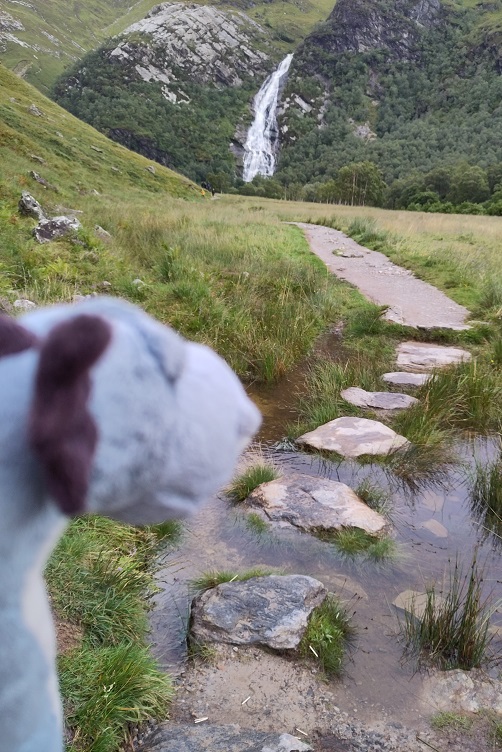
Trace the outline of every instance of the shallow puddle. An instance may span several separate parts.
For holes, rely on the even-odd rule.
[[[442,484],[432,485],[413,493],[377,465],[360,465],[352,460],[336,464],[311,453],[275,451],[271,439],[281,439],[285,420],[291,420],[290,400],[285,399],[281,406],[270,397],[270,409],[260,438],[263,452],[270,456],[284,473],[299,472],[339,480],[354,488],[366,478],[390,491],[393,503],[391,517],[400,553],[396,561],[380,564],[343,558],[333,545],[293,529],[273,528],[262,534],[255,534],[246,524],[246,513],[223,496],[213,499],[197,517],[188,521],[180,547],[166,556],[159,578],[160,592],[156,598],[151,620],[154,651],[161,664],[175,674],[182,670],[186,657],[185,637],[191,596],[190,581],[208,570],[240,571],[258,566],[314,576],[346,601],[357,630],[357,643],[347,663],[345,679],[332,685],[338,707],[366,722],[385,717],[409,725],[436,712],[422,694],[422,677],[411,664],[402,660],[402,648],[398,639],[398,615],[391,602],[405,589],[423,590],[429,583],[442,581],[450,565],[459,555],[467,572],[475,546],[479,545],[478,560],[485,565],[484,588],[496,598],[502,597],[499,547],[497,539],[487,534],[471,512],[467,475],[475,460],[494,456],[499,446],[495,440],[465,440],[457,448],[462,464],[450,472]],[[267,396],[260,399],[261,409],[266,405]],[[294,379],[290,390],[297,389]]]

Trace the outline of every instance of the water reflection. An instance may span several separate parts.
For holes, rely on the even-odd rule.
[[[263,534],[255,534],[246,523],[246,513],[223,496],[214,498],[204,510],[187,525],[181,548],[168,556],[159,578],[160,588],[152,618],[152,634],[155,653],[164,666],[175,672],[182,667],[186,656],[185,636],[191,597],[190,581],[204,571],[219,569],[240,571],[258,566],[314,576],[353,605],[359,637],[340,699],[340,707],[349,709],[352,704],[380,709],[409,720],[421,682],[410,666],[401,662],[401,647],[397,640],[398,622],[392,602],[398,593],[409,588],[422,591],[428,584],[442,579],[450,561],[458,554],[466,562],[471,561],[473,548],[479,544],[479,559],[485,566],[486,595],[502,596],[499,577],[500,551],[492,545],[493,535],[487,537],[486,528],[494,532],[489,515],[478,512],[466,479],[479,460],[492,461],[498,457],[499,445],[494,439],[467,439],[455,447],[461,464],[448,470],[440,482],[410,489],[384,467],[375,464],[361,465],[353,461],[334,462],[314,454],[292,451],[274,451],[272,444],[262,445],[262,452],[270,455],[284,473],[302,473],[340,481],[355,489],[365,478],[387,490],[392,500],[391,520],[400,555],[385,566],[343,558],[333,545],[291,528],[273,528]]]

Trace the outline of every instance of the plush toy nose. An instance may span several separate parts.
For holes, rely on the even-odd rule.
[[[240,437],[245,441],[246,445],[248,442],[256,432],[260,426],[262,421],[262,417],[258,409],[250,399],[244,396],[239,425],[239,431]]]

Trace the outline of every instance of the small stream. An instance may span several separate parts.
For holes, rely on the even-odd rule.
[[[296,451],[277,451],[273,445],[284,436],[284,426],[295,417],[294,407],[306,367],[300,367],[274,388],[251,388],[250,393],[264,414],[264,423],[258,438],[262,451],[285,472],[299,472],[341,481],[354,488],[366,478],[390,491],[393,503],[391,517],[400,554],[392,563],[378,564],[344,558],[331,544],[295,530],[275,529],[258,535],[247,527],[245,512],[234,506],[222,495],[214,498],[186,527],[180,547],[167,555],[159,575],[160,592],[157,597],[151,619],[153,649],[162,666],[175,675],[182,671],[186,658],[185,638],[191,595],[189,584],[194,577],[209,570],[242,570],[257,566],[278,568],[287,573],[307,574],[317,578],[346,601],[357,628],[357,643],[347,663],[347,674],[336,690],[338,707],[366,722],[383,713],[399,723],[411,725],[427,714],[420,697],[421,675],[402,659],[402,648],[397,638],[398,620],[392,602],[401,591],[408,589],[423,590],[427,583],[441,581],[458,554],[466,566],[470,563],[475,546],[479,545],[478,560],[485,565],[484,585],[494,598],[502,597],[500,558],[502,546],[483,530],[472,511],[469,499],[468,474],[475,461],[495,456],[499,446],[495,439],[467,438],[459,442],[457,448],[461,463],[439,482],[412,492],[377,464],[361,465],[354,461],[332,462],[313,454]],[[439,522],[447,531],[446,537],[438,537],[422,525],[431,520]],[[321,339],[319,347],[329,349],[337,337],[336,332]]]

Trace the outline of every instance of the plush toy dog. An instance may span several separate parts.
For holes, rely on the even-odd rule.
[[[0,316],[0,752],[59,752],[62,748],[61,714],[55,667],[55,638],[42,575],[46,560],[70,516],[87,512],[103,514],[132,524],[147,524],[188,515],[230,478],[235,461],[260,424],[259,414],[230,368],[209,348],[186,341],[133,306],[115,299],[95,298],[74,306],[59,306],[38,310],[17,320]]]

